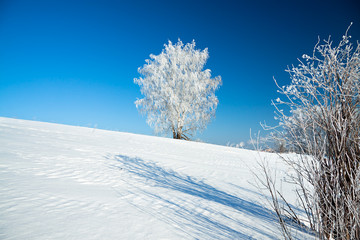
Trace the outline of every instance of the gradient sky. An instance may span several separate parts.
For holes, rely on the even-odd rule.
[[[261,129],[259,123],[264,121],[275,126],[274,109],[271,105],[271,100],[277,98],[273,76],[283,85],[289,83],[289,77],[284,71],[288,65],[297,64],[297,59],[304,53],[310,54],[320,35],[321,40],[331,35],[335,41],[339,40],[352,21],[353,25],[350,31],[353,41],[360,40],[360,4],[359,0],[319,1],[225,1],[110,1],[102,0],[94,1],[58,0],[30,1],[0,0],[0,116],[92,127],[151,135],[153,131],[146,123],[146,119],[137,112],[134,101],[141,96],[139,87],[132,82],[138,76],[137,69],[145,63],[151,53],[159,54],[169,39],[175,43],[179,37],[185,44],[195,39],[198,49],[208,48],[210,56],[206,67],[212,70],[213,76],[221,75],[224,83],[217,93],[219,100],[216,117],[202,134],[194,136],[206,142],[219,144],[236,143],[249,140],[250,127],[254,133]]]

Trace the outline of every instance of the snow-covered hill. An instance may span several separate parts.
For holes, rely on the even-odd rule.
[[[267,201],[254,185],[254,177],[250,170],[256,169],[256,162],[259,157],[257,152],[195,142],[182,141],[164,138],[39,122],[0,118],[0,239],[176,239],[279,239],[281,235],[277,226],[274,213],[263,204]],[[276,155],[261,153],[274,164],[279,164]]]

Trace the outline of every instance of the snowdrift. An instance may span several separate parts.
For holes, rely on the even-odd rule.
[[[0,239],[173,239],[278,239],[282,236],[277,226],[275,213],[266,205],[266,196],[262,195],[254,184],[254,177],[252,171],[256,171],[256,162],[259,158],[259,153],[252,151],[208,144],[80,127],[5,118],[0,118]],[[286,170],[275,154],[261,153],[260,157],[269,158],[272,165]]]

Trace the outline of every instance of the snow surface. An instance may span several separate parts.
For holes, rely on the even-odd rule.
[[[156,137],[47,123],[4,118],[0,118],[0,239],[173,239],[277,239],[281,237],[274,213],[266,205],[266,199],[254,185],[254,176],[251,170],[256,170],[257,152],[215,145]],[[274,165],[282,165],[275,154],[262,153]],[[293,194],[288,190],[287,194]]]

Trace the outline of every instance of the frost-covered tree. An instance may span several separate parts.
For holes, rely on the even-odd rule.
[[[208,49],[200,50],[195,49],[195,40],[184,45],[180,39],[175,45],[170,41],[159,55],[150,54],[150,59],[146,59],[146,64],[137,71],[143,76],[134,79],[134,82],[139,85],[144,98],[136,100],[135,103],[140,112],[147,115],[147,123],[154,128],[156,133],[172,133],[174,138],[188,140],[191,135],[196,131],[204,129],[209,121],[214,116],[218,101],[215,92],[221,84],[221,76],[211,78],[211,71],[208,69],[203,70],[209,56]]]

